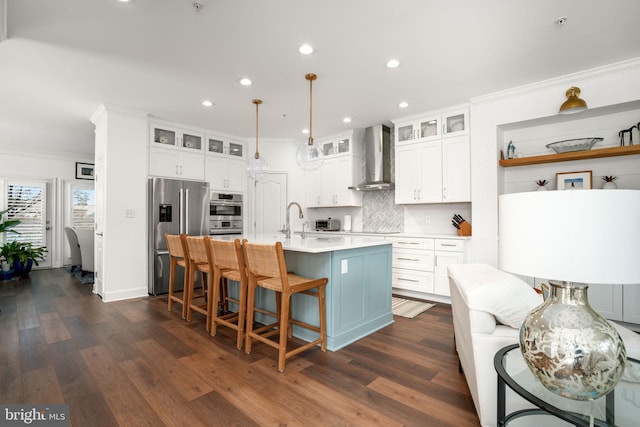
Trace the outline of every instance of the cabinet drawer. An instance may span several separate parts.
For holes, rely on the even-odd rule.
[[[428,239],[396,238],[392,238],[394,252],[396,248],[403,249],[411,249],[434,250],[434,239]]]
[[[443,251],[447,251],[464,252],[464,241],[455,239],[435,239],[435,250]]]
[[[393,257],[392,266],[395,268],[403,268],[407,269],[432,272],[434,269],[434,252],[416,249],[393,249]]]
[[[392,268],[392,287],[402,289],[426,293],[434,293],[434,274],[430,272],[410,271],[402,269]]]

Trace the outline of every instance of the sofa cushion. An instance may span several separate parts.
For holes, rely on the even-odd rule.
[[[484,311],[495,316],[498,322],[519,329],[527,314],[534,308],[543,302],[542,298],[534,289],[521,279],[514,275],[484,264],[457,264],[449,266],[449,276],[455,281],[459,288],[462,296],[469,308]]]

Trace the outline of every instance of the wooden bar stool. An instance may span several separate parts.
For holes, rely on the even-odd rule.
[[[278,372],[284,372],[286,359],[294,355],[320,344],[322,351],[326,351],[326,334],[325,287],[328,282],[328,278],[313,279],[300,276],[293,273],[288,274],[281,242],[277,242],[273,245],[249,243],[245,240],[242,244],[248,276],[247,320],[245,344],[245,353],[250,354],[253,340],[257,340],[278,349]],[[278,317],[276,323],[253,329],[255,294],[257,286],[274,291],[276,295]],[[319,327],[291,318],[291,295],[300,293],[318,298],[319,318]],[[292,324],[320,333],[319,338],[287,352],[287,340],[291,335],[290,329]],[[275,342],[269,338],[275,335],[279,335],[279,341]],[[311,292],[315,287],[317,292]]]
[[[208,238],[206,247],[211,271],[213,271],[212,284],[213,290],[212,301],[219,301],[224,308],[225,313],[219,313],[219,310],[212,310],[211,321],[211,335],[216,336],[218,324],[237,330],[237,348],[241,350],[244,338],[246,306],[247,302],[247,278],[241,244],[239,238],[232,241],[225,241]],[[228,280],[239,282],[239,299],[234,299],[228,295]],[[238,312],[228,312],[228,301],[236,302],[238,308]],[[222,290],[226,295],[220,295]]]
[[[207,331],[210,331],[211,321],[211,303],[209,305],[211,292],[210,270],[204,236],[184,236],[185,246],[185,251],[188,261],[187,272],[188,270],[187,281],[185,287],[187,290],[186,319],[191,322],[193,310],[206,315],[206,321],[205,326]],[[202,275],[202,288],[203,292],[199,295],[195,296],[195,289],[196,275],[199,271]]]
[[[172,311],[173,303],[176,302],[182,305],[182,310],[181,315],[183,319],[186,318],[187,305],[186,304],[187,295],[188,261],[184,251],[182,235],[172,235],[165,232],[165,237],[170,257],[169,288],[168,293],[168,311]],[[175,292],[175,281],[176,267],[178,266],[182,267],[184,271],[183,291]]]

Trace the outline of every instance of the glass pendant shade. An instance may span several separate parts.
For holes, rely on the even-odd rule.
[[[310,97],[309,120],[310,123],[309,128],[309,135],[308,142],[303,143],[296,151],[296,161],[300,168],[308,171],[318,169],[323,163],[324,158],[322,150],[319,145],[314,143],[312,132],[312,82],[318,78],[315,74],[305,74],[305,79],[309,81],[310,87]]]
[[[307,170],[314,170],[319,168],[323,163],[323,153],[321,147],[317,144],[311,142],[309,143],[304,143],[300,145],[296,152],[296,162],[302,169]]]
[[[257,156],[252,157],[248,159],[247,164],[247,170],[248,176],[252,179],[256,181],[260,181],[267,175],[268,171],[268,165],[265,159],[261,155],[257,154]]]
[[[571,87],[566,91],[566,95],[567,99],[561,106],[559,112],[561,114],[570,114],[579,112],[583,111],[587,109],[587,105],[585,101],[579,97],[581,92],[579,87]]]
[[[259,154],[258,147],[258,106],[263,102],[259,99],[255,99],[251,101],[256,107],[256,151],[254,156],[248,159],[247,164],[247,172],[249,177],[255,181],[259,181],[265,177],[268,172],[268,166],[266,160]]]

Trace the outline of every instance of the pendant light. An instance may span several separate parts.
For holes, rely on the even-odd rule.
[[[255,104],[256,112],[256,150],[254,156],[248,159],[247,164],[247,168],[248,176],[255,181],[259,181],[264,178],[268,171],[268,166],[264,158],[260,156],[258,148],[258,107],[263,101],[259,99],[255,99],[251,102]]]
[[[310,94],[309,135],[308,142],[304,143],[297,149],[296,156],[296,162],[301,168],[308,171],[317,169],[323,164],[323,154],[321,149],[318,145],[314,143],[312,131],[312,82],[318,78],[315,74],[310,73],[305,75],[305,79],[309,81],[310,87]]]
[[[587,105],[585,101],[579,97],[580,93],[581,93],[580,88],[573,86],[566,91],[566,95],[567,99],[561,106],[559,110],[559,114],[568,114],[575,113],[583,111],[587,109]]]

